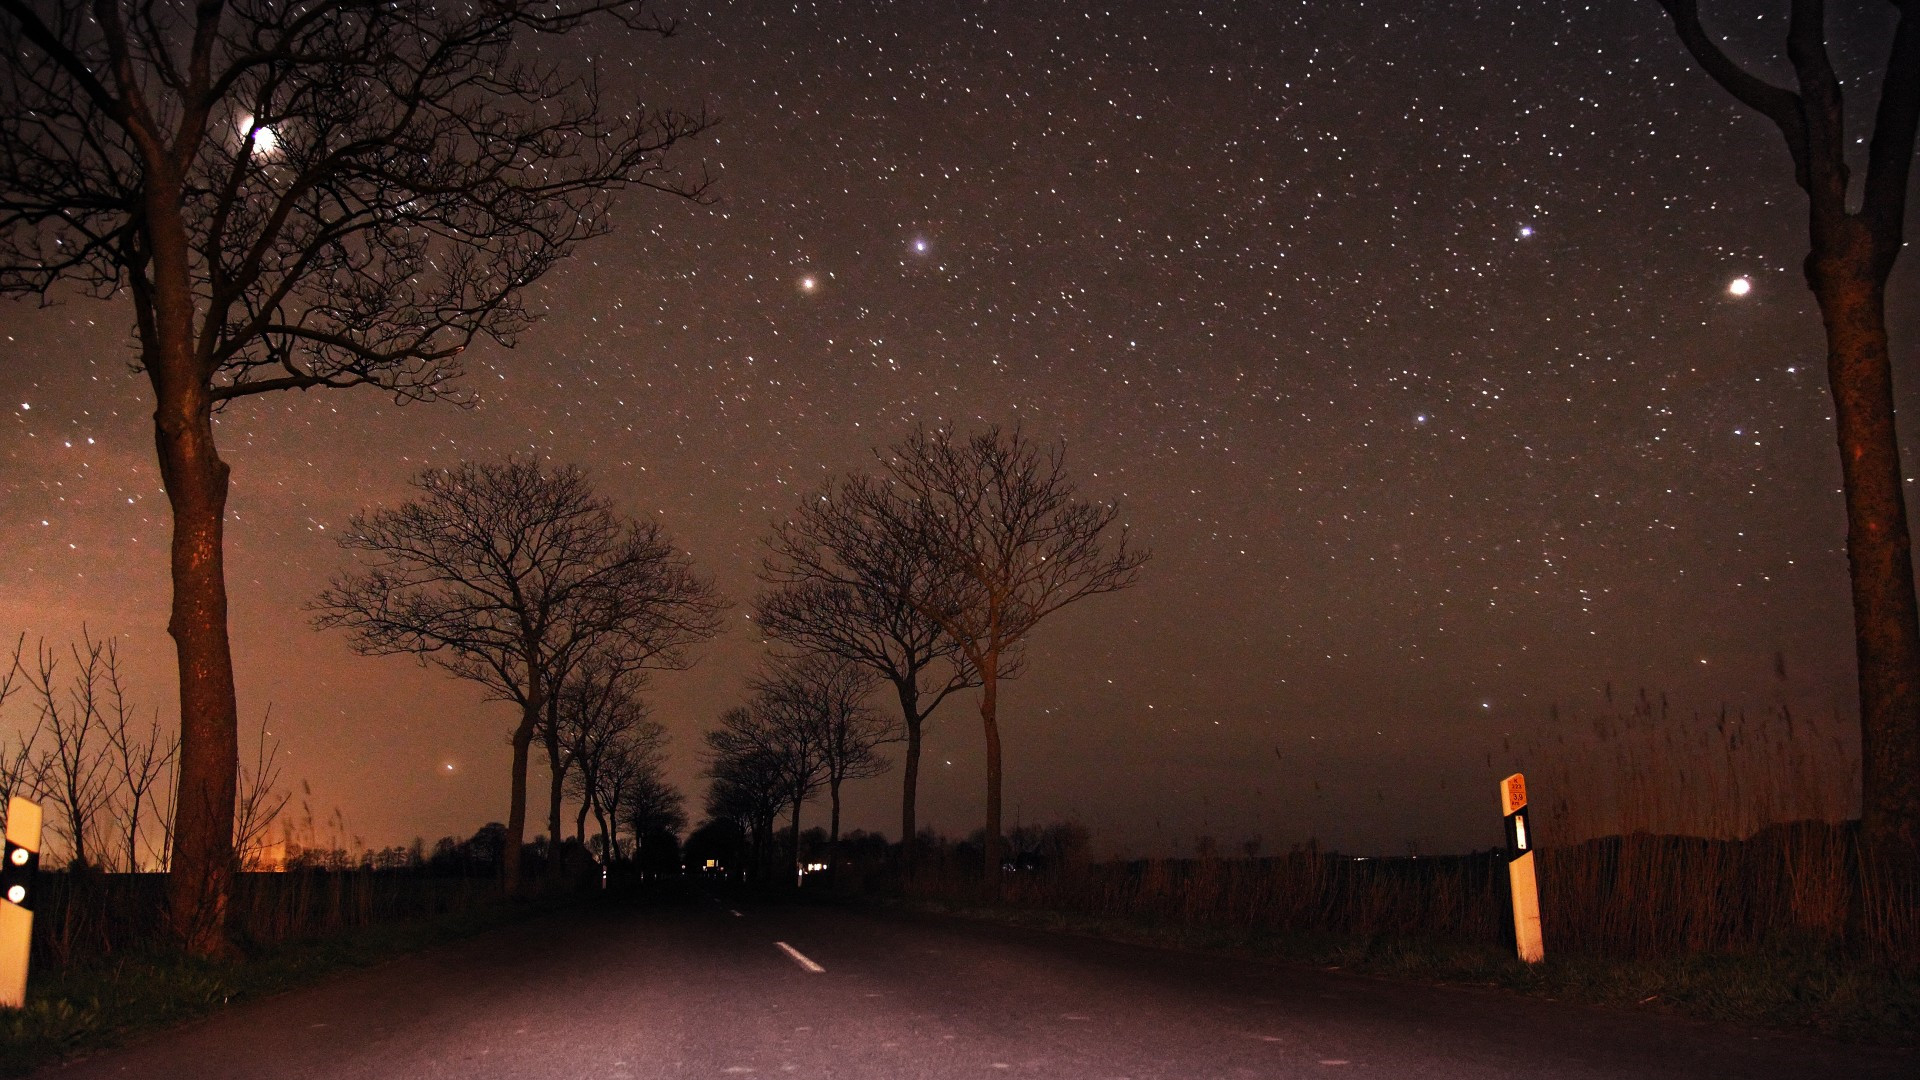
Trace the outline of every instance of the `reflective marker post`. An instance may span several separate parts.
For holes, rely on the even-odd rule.
[[[1501,781],[1501,795],[1507,843],[1512,911],[1517,955],[1526,963],[1537,963],[1545,959],[1533,848],[1533,837],[1528,823],[1526,786],[1523,774],[1515,773]]]
[[[42,807],[31,800],[13,796],[8,806],[4,855],[0,860],[0,1007],[24,1007],[31,937],[35,883],[42,831]]]

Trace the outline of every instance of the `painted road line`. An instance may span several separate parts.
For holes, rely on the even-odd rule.
[[[785,942],[776,942],[777,947],[785,953],[798,965],[804,970],[810,973],[818,974],[826,972],[824,968]]]

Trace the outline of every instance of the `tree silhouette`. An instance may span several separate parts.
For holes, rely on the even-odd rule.
[[[624,798],[617,809],[608,811],[611,818],[617,812],[634,837],[633,858],[643,873],[672,872],[678,868],[679,837],[688,825],[683,793],[666,780],[663,761],[652,768],[638,772],[629,783]]]
[[[827,652],[780,658],[771,674],[756,682],[756,706],[786,732],[787,745],[798,748],[816,747],[821,779],[829,794],[830,808],[827,860],[830,870],[835,864],[840,833],[842,787],[845,781],[871,778],[883,774],[891,764],[876,748],[895,737],[893,726],[864,703],[878,683],[875,674],[862,664]]]
[[[832,655],[865,666],[892,685],[901,710],[905,739],[901,809],[903,858],[911,866],[917,837],[917,789],[924,723],[950,694],[979,684],[958,645],[913,604],[913,596],[936,569],[923,536],[888,529],[886,518],[871,511],[884,504],[885,488],[871,475],[857,474],[820,490],[774,530],[760,576],[769,585],[757,601],[756,620],[766,632],[797,651]]]
[[[346,628],[353,647],[363,654],[416,654],[520,707],[520,720],[512,735],[512,790],[503,863],[506,888],[517,891],[525,826],[529,748],[551,698],[587,655],[612,656],[627,670],[684,668],[692,664],[691,646],[716,634],[721,602],[654,520],[624,518],[593,493],[581,471],[569,466],[548,471],[529,458],[513,458],[501,463],[464,463],[450,470],[424,470],[412,482],[420,495],[398,507],[355,515],[340,539],[341,546],[373,557],[365,571],[341,577],[314,602],[317,626]]]
[[[1025,639],[1046,616],[1081,599],[1130,587],[1149,553],[1129,547],[1125,526],[1110,541],[1108,531],[1120,515],[1118,505],[1081,500],[1065,469],[1063,444],[1040,447],[1016,429],[991,428],[963,439],[948,429],[918,427],[883,460],[889,483],[872,485],[870,513],[887,523],[886,532],[926,548],[937,571],[924,579],[913,601],[957,646],[982,685],[980,709],[986,746],[987,812],[984,859],[988,894],[997,893],[1002,859],[1002,752],[997,717],[997,685]]]
[[[1903,241],[1904,214],[1920,110],[1920,20],[1900,1],[1866,156],[1858,210],[1849,210],[1851,185],[1842,86],[1830,59],[1825,37],[1824,0],[1793,0],[1785,45],[1798,89],[1776,86],[1750,73],[1723,51],[1701,22],[1696,0],[1660,0],[1685,47],[1713,80],[1744,104],[1770,119],[1785,137],[1797,183],[1808,195],[1810,249],[1802,268],[1825,322],[1830,384],[1842,467],[1862,731],[1863,843],[1911,878],[1920,878],[1920,624],[1898,446],[1884,292]]]
[[[228,632],[222,537],[229,471],[216,446],[213,411],[243,397],[285,389],[373,386],[405,401],[449,394],[465,347],[481,337],[508,343],[533,320],[520,295],[584,238],[605,231],[609,192],[633,184],[698,196],[705,181],[676,182],[664,169],[663,151],[705,128],[704,118],[601,102],[592,77],[531,60],[528,40],[593,28],[661,35],[672,29],[633,0],[492,0],[486,3],[235,0],[185,4],[0,2],[0,283],[0,293],[45,293],[67,280],[96,295],[131,297],[140,366],[152,388],[157,456],[172,515],[170,631],[177,650],[181,726],[169,906],[174,932],[195,952],[222,951],[233,861],[237,715]]]
[[[718,727],[705,733],[707,748],[706,776],[711,780],[705,806],[710,821],[732,821],[749,841],[753,853],[754,875],[764,880],[779,880],[773,857],[773,828],[780,811],[792,802],[794,765],[780,736],[751,708],[740,706],[723,713]]]
[[[568,787],[578,800],[575,839],[584,845],[586,818],[593,815],[601,836],[601,861],[607,864],[620,856],[619,833],[626,821],[621,814],[644,786],[664,788],[664,770],[667,736],[664,726],[648,717],[650,710],[640,695],[646,684],[646,672],[624,668],[601,657],[592,657],[576,667],[557,695],[560,738],[574,767]]]

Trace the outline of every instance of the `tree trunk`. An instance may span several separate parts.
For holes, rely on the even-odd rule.
[[[829,839],[827,853],[828,880],[830,884],[837,881],[837,848],[840,832],[841,808],[841,780],[835,777],[830,784],[830,801],[831,805]]]
[[[982,694],[980,708],[986,745],[987,821],[984,842],[984,868],[983,893],[989,899],[996,899],[1000,893],[1001,865],[1003,861],[1002,820],[1002,767],[1001,744],[997,721],[997,655],[987,655],[978,666],[982,681]]]
[[[609,820],[613,815],[600,806],[597,798],[593,802],[593,812],[602,842],[600,860],[603,867],[609,866],[617,854],[614,850],[614,836],[609,827]],[[584,838],[580,841],[584,845]]]
[[[1816,223],[1813,249],[1806,262],[1806,276],[1821,309],[1829,351],[1829,379],[1834,402],[1848,524],[1847,542],[1855,630],[1862,731],[1862,843],[1869,855],[1908,876],[1920,868],[1920,613],[1916,609],[1910,538],[1897,441],[1884,302],[1884,271],[1875,267],[1874,247],[1865,224],[1851,219],[1822,228]]]
[[[788,884],[797,885],[800,880],[800,831],[801,809],[805,796],[794,798],[792,805],[790,837],[791,864],[789,869]]]
[[[140,873],[137,845],[137,838],[142,809],[142,799],[136,796],[131,799],[129,811],[130,820],[127,827],[127,843],[128,859],[126,869],[128,873]]]
[[[234,868],[234,821],[238,763],[237,708],[227,623],[228,605],[223,564],[224,512],[229,486],[229,467],[218,455],[211,423],[211,400],[203,372],[191,350],[194,301],[188,283],[186,235],[179,214],[179,188],[155,177],[150,193],[153,281],[149,294],[152,316],[142,328],[144,362],[156,394],[155,437],[161,476],[174,519],[170,556],[173,592],[168,631],[176,646],[181,724],[171,862],[168,883],[169,918],[174,936],[191,954],[212,955],[228,949],[225,932]]]
[[[913,682],[896,683],[906,730],[902,808],[901,852],[903,868],[910,873],[917,860],[917,789],[921,751],[923,718],[918,711],[918,688]]]
[[[557,880],[565,874],[561,854],[563,835],[562,831],[563,785],[565,770],[562,766],[559,739],[554,717],[550,714],[544,727],[544,740],[549,760],[550,776],[548,819],[549,853],[546,877]]]
[[[576,827],[575,838],[576,842],[584,846],[584,831],[587,818],[592,807],[590,801],[583,801],[576,816]],[[602,830],[604,833],[604,823],[602,823]],[[596,810],[596,817],[599,817]]]
[[[537,704],[529,704],[523,711],[523,717],[512,738],[513,764],[509,813],[505,841],[506,849],[503,856],[503,871],[504,891],[510,896],[520,893],[522,878],[521,858],[526,824],[526,807],[531,743],[537,727],[540,711]]]

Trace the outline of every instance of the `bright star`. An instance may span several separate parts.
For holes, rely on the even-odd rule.
[[[817,285],[816,279],[812,276],[804,276],[799,283],[800,288],[804,291],[810,292],[816,289]]]
[[[1534,231],[1531,226],[1522,226],[1519,230],[1519,236],[1522,238],[1529,238],[1533,235]]]
[[[929,248],[929,244],[927,240],[923,238],[916,238],[913,244],[914,250],[919,253],[925,253]]]
[[[1739,297],[1748,295],[1753,285],[1748,277],[1740,276],[1729,283],[1727,290],[1732,296]]]

